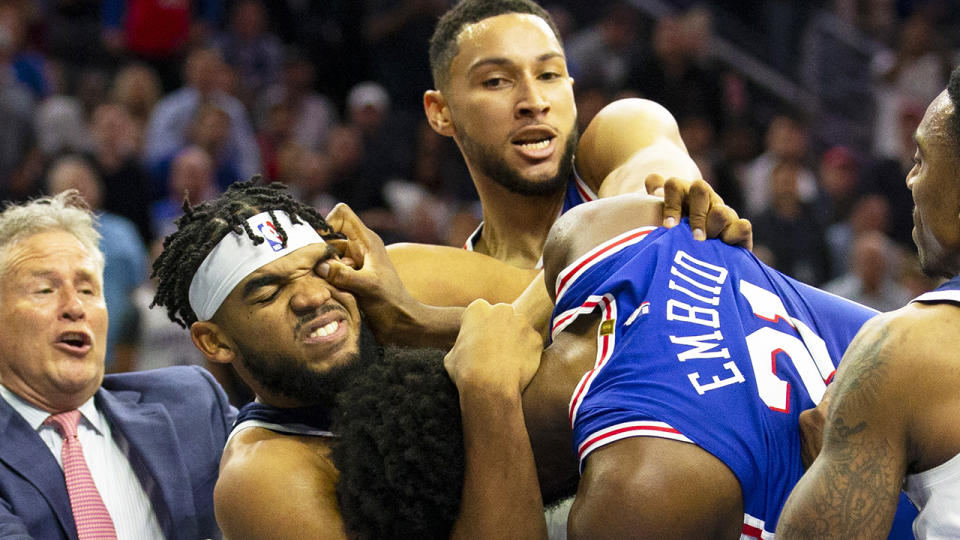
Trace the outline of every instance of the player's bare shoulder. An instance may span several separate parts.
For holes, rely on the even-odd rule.
[[[578,258],[602,243],[626,231],[645,226],[657,226],[661,225],[663,202],[661,198],[639,193],[634,193],[600,199],[576,206],[558,218],[551,229],[543,249],[543,265],[547,285],[555,283],[557,274]]]

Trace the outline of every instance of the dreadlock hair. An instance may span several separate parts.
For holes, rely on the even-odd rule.
[[[457,38],[464,27],[491,17],[511,13],[530,14],[541,18],[548,24],[562,47],[562,42],[559,31],[549,13],[539,5],[530,0],[463,0],[444,14],[440,19],[430,40],[429,53],[429,61],[435,88],[442,90],[449,84],[449,67],[452,60],[458,53]]]
[[[392,538],[448,538],[459,511],[465,462],[458,391],[442,367],[444,352],[439,350],[386,348],[382,362],[372,365],[352,379],[347,388],[338,394],[332,430],[339,438],[332,451],[333,462],[340,473],[337,489],[341,513],[347,529],[359,538],[369,539]]]
[[[958,155],[960,155],[960,66],[956,66],[952,71],[949,80],[947,88],[948,95],[953,106],[953,112],[950,116],[949,123],[951,134],[953,138],[953,142],[958,146]]]
[[[273,214],[274,210],[287,212],[294,224],[305,222],[315,228],[323,238],[344,238],[342,234],[335,232],[315,209],[295,199],[285,192],[286,186],[278,183],[259,185],[259,175],[248,181],[231,184],[224,193],[214,199],[192,206],[186,198],[182,206],[184,215],[176,220],[177,230],[164,239],[162,254],[154,261],[151,277],[158,278],[157,291],[150,308],[157,305],[166,307],[171,320],[186,328],[198,320],[190,305],[188,296],[190,284],[201,263],[215,246],[229,233],[245,234],[257,245],[265,240],[253,231],[246,219],[269,210],[283,244],[287,241],[287,234]]]

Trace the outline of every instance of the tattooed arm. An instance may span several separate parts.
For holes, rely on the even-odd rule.
[[[901,483],[907,467],[907,417],[904,404],[899,398],[903,380],[897,385],[901,369],[898,351],[903,341],[896,317],[882,316],[870,321],[863,327],[846,352],[834,382],[833,397],[828,410],[822,451],[792,492],[778,521],[777,538],[823,538],[886,537],[895,514]]]

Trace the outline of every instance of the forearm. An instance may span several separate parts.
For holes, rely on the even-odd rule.
[[[378,336],[381,343],[415,347],[429,347],[447,349],[453,346],[459,331],[464,307],[443,307],[431,306],[420,303],[416,307],[404,311],[390,322]]]
[[[546,526],[534,459],[520,404],[520,396],[472,389],[468,387],[460,390],[466,464],[460,515],[451,536],[455,538],[546,538]]]
[[[816,462],[796,486],[784,507],[777,525],[776,536],[783,539],[830,538],[882,538],[888,535],[894,517],[899,496],[902,474],[876,463],[889,461],[884,455],[888,449],[878,447],[868,456],[862,456],[849,462],[826,462],[822,459]]]

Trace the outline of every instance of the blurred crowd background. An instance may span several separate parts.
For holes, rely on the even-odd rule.
[[[178,215],[185,190],[194,204],[253,174],[287,183],[297,196],[326,212],[340,200],[348,203],[389,242],[410,241],[461,245],[480,220],[476,195],[453,141],[436,135],[423,120],[422,93],[432,86],[427,59],[428,38],[449,0],[0,0],[0,199],[15,200],[76,187],[100,214],[110,325],[109,370],[119,371],[201,361],[186,332],[151,309],[150,261]],[[601,107],[618,97],[639,96],[659,101],[675,115],[688,148],[704,175],[728,203],[754,222],[756,253],[778,269],[798,279],[883,310],[895,309],[934,285],[919,272],[911,239],[912,202],[904,180],[914,154],[912,135],[927,105],[944,87],[960,46],[960,0],[735,0],[708,2],[681,0],[543,0],[561,30],[577,98],[581,130]]]

